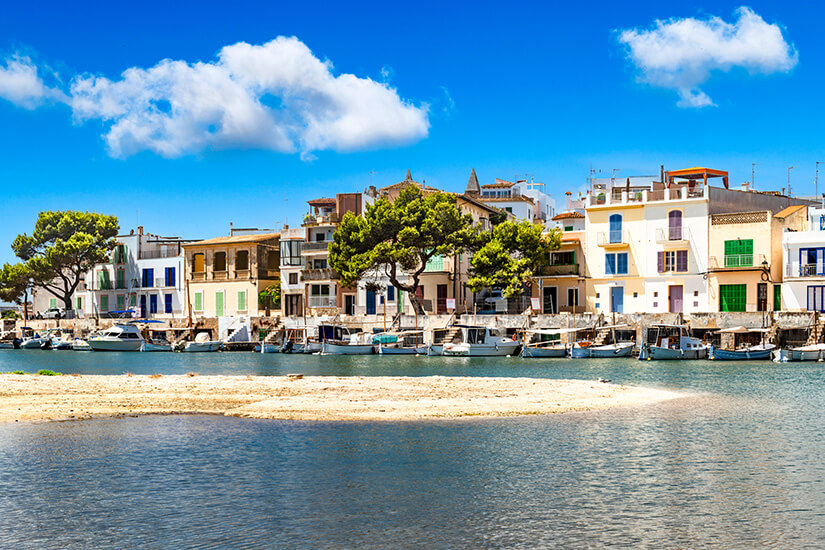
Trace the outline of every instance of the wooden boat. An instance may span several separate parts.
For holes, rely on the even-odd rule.
[[[197,334],[194,341],[186,342],[182,350],[181,351],[190,353],[197,352],[216,352],[221,350],[223,346],[223,342],[219,340],[212,340],[206,332],[202,332]]]
[[[384,355],[424,355],[428,354],[428,347],[423,342],[423,331],[411,331],[413,330],[394,333],[384,333],[377,335],[377,339],[378,346],[377,353]]]
[[[375,346],[373,343],[373,334],[361,333],[350,334],[348,329],[340,325],[319,325],[319,339],[321,342],[321,349],[320,353],[323,355],[369,355],[375,353]]]
[[[825,361],[825,343],[814,344],[779,350],[774,350],[773,359],[775,362],[806,361]]]
[[[774,344],[764,342],[764,338],[769,329],[762,328],[747,328],[743,326],[732,327],[734,328],[723,329],[715,332],[718,334],[729,334],[733,335],[734,341],[734,349],[712,348],[710,354],[710,358],[714,360],[759,360],[770,359],[773,351],[776,347]],[[754,342],[751,335],[759,335],[759,342]]]
[[[603,358],[626,357],[632,356],[634,342],[619,342],[610,344],[596,346],[590,345],[583,345],[583,343],[575,343],[571,349],[571,357],[576,358]]]
[[[521,358],[560,358],[567,357],[570,345],[566,344],[562,344],[558,338],[554,339],[541,341],[541,336],[559,336],[563,334],[575,332],[578,329],[570,329],[552,328],[550,329],[529,329],[524,331],[524,341],[522,345],[521,354]]]
[[[686,360],[707,359],[710,347],[697,338],[690,336],[688,329],[685,325],[656,324],[652,326],[656,331],[656,336],[653,344],[646,343],[642,346],[639,358],[641,360]]]
[[[461,341],[457,343],[448,343],[443,346],[442,356],[512,356],[521,343],[515,340],[499,334],[497,330],[476,326],[458,326],[461,330]]]

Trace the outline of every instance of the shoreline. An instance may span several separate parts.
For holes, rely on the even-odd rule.
[[[542,415],[592,411],[651,404],[687,396],[673,391],[592,381],[524,378],[460,377],[431,376],[427,377],[302,376],[164,375],[73,375],[47,376],[3,374],[0,378],[0,423],[78,420],[126,415],[170,414],[215,414],[249,418],[316,421],[402,421]]]

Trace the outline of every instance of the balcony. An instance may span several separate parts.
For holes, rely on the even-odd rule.
[[[629,231],[614,230],[607,232],[599,232],[597,235],[597,245],[601,247],[610,248],[617,248],[629,246],[630,239],[629,238]]]
[[[712,256],[710,259],[710,271],[756,270],[760,270],[768,266],[767,260],[764,254],[729,254],[721,256]]]
[[[171,258],[179,256],[180,254],[177,249],[168,249],[166,250],[159,249],[155,250],[151,250],[141,251],[139,255],[139,259],[150,259]]]
[[[691,240],[691,235],[689,229],[686,227],[680,226],[678,227],[670,227],[666,229],[660,228],[656,229],[656,242],[664,245],[685,246],[689,244]]]
[[[328,251],[329,245],[332,241],[316,241],[312,242],[305,242],[302,247],[302,252],[324,252]]]
[[[234,272],[234,278],[237,279],[249,279],[251,275],[251,271],[248,269],[236,269]]]
[[[227,280],[228,278],[228,273],[225,269],[220,271],[213,271],[212,274],[212,279],[215,280]]]
[[[336,280],[339,278],[339,274],[334,269],[326,268],[324,269],[305,269],[301,271],[302,281]]]
[[[313,215],[309,215],[305,216],[301,227],[319,226],[324,225],[337,225],[339,221],[338,215],[335,213],[331,213],[324,216],[319,215],[317,216]]]
[[[337,307],[336,302],[336,298],[333,296],[323,296],[320,295],[316,296],[309,296],[308,304],[310,308],[332,308]]]
[[[545,265],[540,268],[538,275],[545,276],[564,276],[579,275],[579,264],[566,264],[564,265]]]
[[[192,280],[197,281],[201,281],[206,280],[206,272],[193,272],[195,271],[191,272],[192,278]]]
[[[785,266],[785,277],[790,278],[825,277],[825,264],[805,264],[794,263]]]

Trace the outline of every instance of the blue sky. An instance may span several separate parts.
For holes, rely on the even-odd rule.
[[[3,195],[0,261],[14,260],[7,244],[20,232],[30,232],[40,209],[82,209],[118,215],[125,232],[139,224],[154,233],[200,239],[227,234],[229,225],[271,227],[300,221],[308,199],[399,182],[409,168],[417,180],[449,190],[462,190],[473,166],[483,183],[529,173],[557,197],[583,188],[591,164],[608,176],[615,167],[620,175],[656,173],[660,164],[673,169],[701,164],[730,171],[732,184],[749,180],[754,161],[758,189],[786,187],[788,166],[793,165],[792,182],[795,194],[813,194],[815,161],[825,159],[820,137],[824,116],[821,107],[823,47],[820,30],[823,8],[813,3],[747,3],[766,27],[776,25],[788,52],[756,52],[767,41],[708,59],[687,57],[679,70],[642,71],[651,55],[622,41],[622,30],[650,31],[657,20],[693,18],[706,23],[712,15],[735,25],[742,3],[634,3],[632,8],[614,3],[477,3],[470,5],[374,3],[250,2],[181,4],[144,2],[126,7],[109,3],[42,3],[35,9],[21,2],[0,7],[0,69],[11,59],[27,59],[51,94],[36,104],[0,99],[0,183]],[[221,49],[242,42],[259,47],[279,37],[294,37],[319,59],[332,62],[331,78],[351,73],[377,97],[357,107],[345,126],[323,126],[323,139],[314,137],[300,118],[346,90],[335,88],[318,101],[314,91],[262,97],[260,102],[285,120],[263,128],[246,144],[244,136],[213,137],[214,124],[203,130],[207,145],[193,144],[188,135],[173,137],[183,149],[167,155],[135,143],[134,132],[113,142],[111,115],[94,102],[103,95],[86,94],[86,107],[78,107],[80,94],[69,89],[73,78],[93,82],[91,75],[115,81],[129,68],[150,69],[165,59],[214,64]],[[680,106],[679,86],[699,89],[713,106]],[[285,127],[289,136],[274,146],[273,131]],[[345,135],[353,127],[366,132],[360,142]],[[381,125],[384,109],[400,123]],[[170,106],[158,100],[160,114]],[[289,105],[297,93],[300,107]]]

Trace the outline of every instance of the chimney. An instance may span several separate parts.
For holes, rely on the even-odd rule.
[[[660,165],[660,182],[664,183],[664,165]]]
[[[750,183],[752,182],[746,182],[748,181],[741,183],[741,190],[745,192],[748,192],[750,189]]]
[[[138,226],[137,229],[138,235],[140,235],[142,236],[144,232],[144,227],[142,226]]]
[[[232,236],[234,235],[233,226],[233,222],[230,222],[230,236]]]

